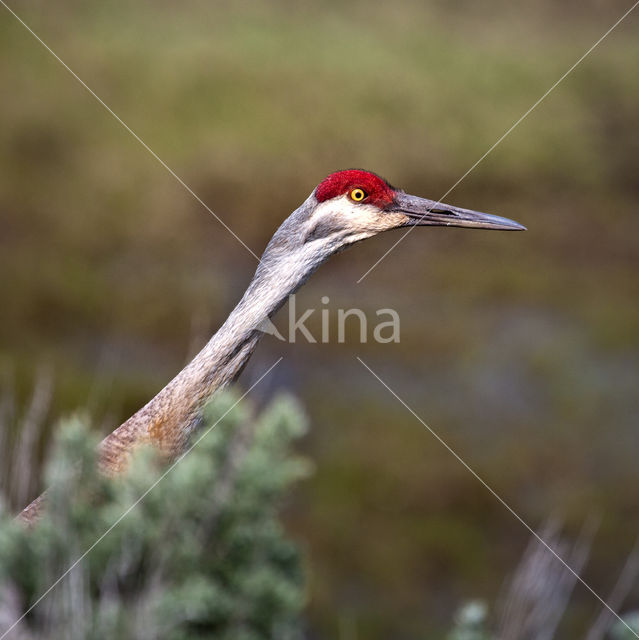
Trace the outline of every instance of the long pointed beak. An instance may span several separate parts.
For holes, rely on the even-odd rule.
[[[408,218],[404,226],[448,226],[506,230],[527,230],[524,226],[510,219],[502,217],[461,208],[407,194],[401,192],[396,194],[392,211],[401,212]]]

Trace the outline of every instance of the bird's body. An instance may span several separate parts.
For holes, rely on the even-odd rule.
[[[211,394],[232,382],[238,377],[253,352],[262,333],[260,328],[312,274],[329,257],[355,243],[384,231],[401,227],[439,225],[502,229],[524,229],[521,225],[507,219],[471,211],[408,195],[394,188],[375,174],[359,170],[347,170],[332,174],[319,184],[303,204],[284,221],[266,247],[255,274],[243,297],[222,326],[193,360],[148,403],[101,442],[99,456],[101,469],[108,474],[120,473],[126,466],[130,455],[138,445],[150,443],[157,447],[169,458],[178,456],[201,418],[202,407]],[[21,519],[31,523],[37,518],[42,502],[42,495],[22,512]]]

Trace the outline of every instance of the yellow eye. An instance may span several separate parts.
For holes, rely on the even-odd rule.
[[[360,202],[365,199],[367,194],[366,194],[364,190],[360,188],[354,188],[350,193],[350,197],[353,201],[358,202]]]

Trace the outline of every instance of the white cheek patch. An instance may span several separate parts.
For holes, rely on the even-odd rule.
[[[360,240],[371,236],[390,227],[383,222],[382,214],[378,208],[372,205],[353,203],[346,194],[319,204],[315,209],[307,222],[308,234],[322,236],[338,235],[350,241]]]

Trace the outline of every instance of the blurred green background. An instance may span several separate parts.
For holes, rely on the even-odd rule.
[[[410,638],[443,632],[459,602],[478,595],[493,601],[528,541],[528,532],[355,359],[360,356],[532,526],[557,515],[574,535],[592,514],[602,522],[585,578],[597,590],[608,594],[639,529],[638,481],[639,351],[639,15],[631,15],[446,198],[452,204],[516,218],[530,229],[518,234],[447,229],[416,229],[360,285],[355,282],[400,236],[383,235],[333,259],[301,291],[297,305],[320,308],[322,295],[330,297],[329,309],[393,307],[402,317],[400,344],[360,344],[355,325],[345,344],[286,344],[266,336],[241,381],[245,388],[282,354],[283,363],[253,394],[266,400],[280,387],[296,393],[311,415],[312,431],[301,446],[316,465],[315,475],[298,489],[287,513],[288,528],[308,549],[311,580],[308,618],[314,637]],[[331,171],[351,167],[370,168],[411,193],[438,199],[630,6],[627,2],[365,2],[205,2],[33,1],[11,5],[48,45],[259,255],[279,222]],[[50,366],[56,384],[49,420],[86,406],[107,433],[161,388],[224,320],[253,274],[255,260],[148,152],[125,131],[3,7],[0,11],[0,186],[1,362],[4,383],[26,398],[39,365]],[[600,610],[594,598],[578,585],[565,624],[577,627]],[[319,336],[319,313],[306,325]],[[639,587],[627,603],[639,605]]]

